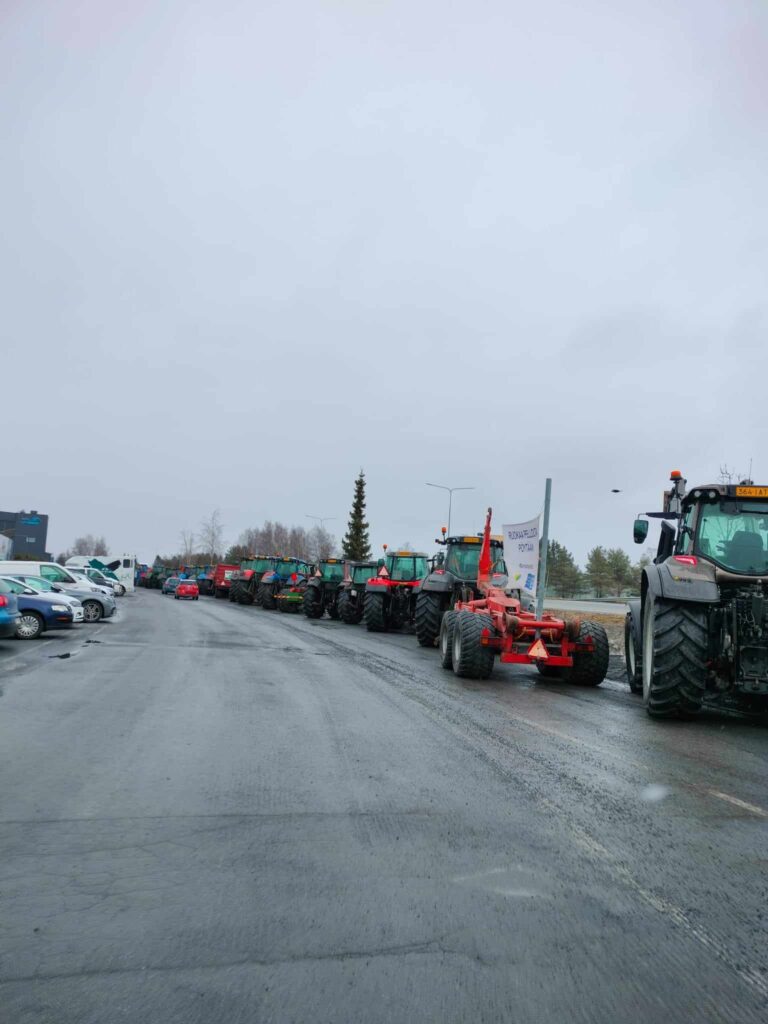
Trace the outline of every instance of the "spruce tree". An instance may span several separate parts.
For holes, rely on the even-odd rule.
[[[342,542],[343,556],[351,560],[360,561],[370,560],[371,556],[370,543],[368,533],[368,523],[365,519],[365,476],[362,468],[355,482],[353,503],[348,523],[348,528]]]

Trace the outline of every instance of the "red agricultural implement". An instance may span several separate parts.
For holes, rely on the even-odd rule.
[[[491,576],[491,508],[487,515],[478,565],[477,591],[481,596],[477,599],[456,603],[454,609],[443,614],[439,640],[441,664],[446,669],[452,668],[457,676],[478,679],[489,678],[497,653],[502,663],[534,665],[543,676],[583,685],[598,686],[604,679],[608,670],[609,648],[606,632],[600,624],[576,618],[568,620],[545,614],[540,618],[523,608],[519,591],[512,591],[501,585],[498,576]]]

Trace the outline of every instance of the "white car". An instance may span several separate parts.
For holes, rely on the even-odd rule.
[[[72,609],[74,623],[82,623],[84,620],[84,612],[82,603],[79,598],[61,591],[43,579],[32,581],[28,578],[24,579],[8,575],[10,576],[0,578],[7,578],[23,584],[30,590],[42,595],[47,595],[56,592],[61,603],[66,604]]]
[[[86,582],[97,587],[104,593],[112,594],[116,596],[122,596],[125,592],[125,588],[118,580],[111,580],[103,575],[100,571],[91,567],[67,566],[67,569],[74,575],[82,579]]]

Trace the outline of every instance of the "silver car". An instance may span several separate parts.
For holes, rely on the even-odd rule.
[[[34,588],[38,587],[45,593],[53,592],[77,598],[82,605],[83,621],[87,623],[97,622],[104,618],[109,618],[115,614],[117,606],[114,596],[95,589],[90,585],[84,584],[83,589],[72,587],[63,588],[59,584],[50,582],[42,577],[30,574],[16,572],[12,575],[17,580],[27,583]]]

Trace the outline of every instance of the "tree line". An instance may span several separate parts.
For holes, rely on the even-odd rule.
[[[290,526],[278,521],[267,520],[261,527],[251,527],[242,531],[235,542],[225,549],[223,541],[223,527],[219,510],[214,510],[200,525],[198,531],[183,530],[180,535],[180,550],[172,555],[156,555],[155,563],[175,568],[184,565],[214,564],[218,562],[236,564],[255,555],[288,555],[313,563],[322,559],[338,556],[354,560],[368,560],[371,556],[368,529],[369,525],[365,518],[365,474],[361,469],[354,483],[353,501],[346,532],[339,546],[335,537],[320,524],[309,529],[302,526]]]
[[[583,571],[577,564],[571,552],[554,540],[549,542],[546,589],[549,594],[567,598],[590,592],[597,597],[615,596],[620,597],[627,591],[632,592],[638,590],[642,569],[652,561],[644,554],[634,566],[628,555],[622,549],[597,546],[588,553],[586,564]]]
[[[63,565],[70,557],[77,556],[92,555],[97,557],[106,556],[109,552],[108,546],[104,536],[95,536],[90,533],[75,539],[71,547],[60,553],[56,558],[57,563]]]

